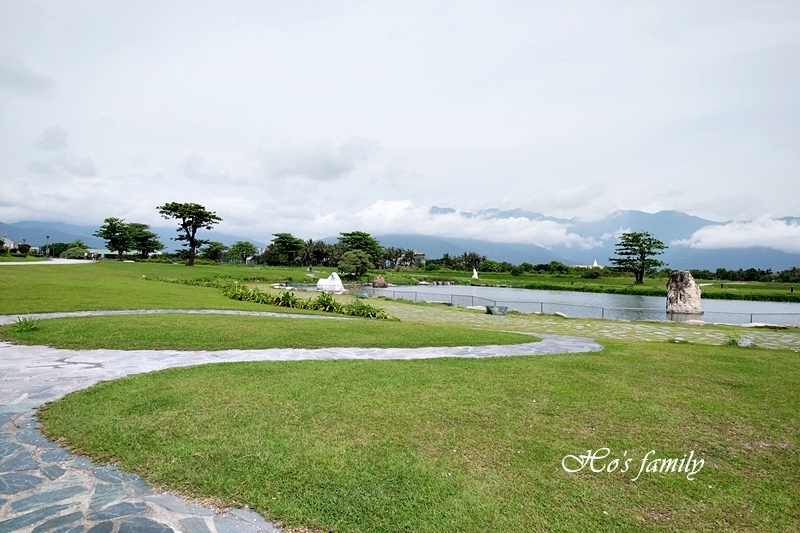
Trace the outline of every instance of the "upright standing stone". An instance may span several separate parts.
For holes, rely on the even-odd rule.
[[[667,286],[667,294],[666,311],[670,313],[693,314],[703,314],[701,303],[701,292],[700,288],[689,271],[675,271],[671,273]]]

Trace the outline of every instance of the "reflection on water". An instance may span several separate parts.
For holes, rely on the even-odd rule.
[[[510,310],[526,313],[561,314],[572,317],[624,320],[648,320],[685,322],[691,320],[701,320],[705,322],[736,324],[759,323],[800,326],[800,303],[702,299],[703,315],[689,315],[666,312],[666,298],[649,296],[520,289],[500,287],[450,286],[403,286],[384,289],[370,289],[369,292],[377,296],[406,299],[414,301],[444,302],[463,307],[495,305],[506,306]]]

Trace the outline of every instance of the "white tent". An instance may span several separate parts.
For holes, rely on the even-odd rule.
[[[344,287],[338,274],[334,271],[328,278],[322,279],[317,280],[317,290],[327,292],[340,292],[344,291]]]

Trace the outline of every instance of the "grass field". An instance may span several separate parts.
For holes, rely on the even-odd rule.
[[[800,531],[800,435],[800,356],[796,351],[612,339],[615,328],[605,321],[561,319],[559,329],[602,338],[603,352],[573,355],[408,361],[325,361],[219,364],[162,371],[100,384],[47,406],[40,414],[47,434],[100,461],[114,461],[160,486],[221,503],[249,506],[270,518],[329,531]],[[251,317],[160,315],[161,331],[153,333],[152,316],[43,320],[38,331],[51,343],[68,342],[79,348],[112,336],[111,346],[175,346],[184,334],[227,333],[219,347],[258,337],[259,323],[278,330],[285,322],[340,323],[346,343],[390,339],[394,327],[400,334],[385,344],[431,342],[434,336],[460,345],[479,328],[494,336],[500,329],[536,332],[536,323],[549,324],[553,317],[497,317],[437,306],[387,302],[390,311],[405,310],[402,321],[257,319]],[[0,267],[0,314],[90,309],[195,308],[278,310],[224,298],[219,289],[148,281],[141,276],[189,279],[217,274],[249,279],[257,270],[231,267],[194,267],[114,262],[71,266]],[[690,480],[686,472],[638,472],[644,459],[680,459],[689,453],[705,462]],[[562,467],[563,458],[608,448],[610,457],[570,474]],[[692,339],[695,331],[734,335],[733,329],[669,324],[670,336]],[[301,330],[287,333],[285,342],[326,342],[325,332]],[[258,273],[268,282],[303,277],[302,270],[266,269]],[[264,348],[279,341],[260,339]]]
[[[608,342],[604,352],[569,356],[518,357],[476,360],[360,361],[226,364],[170,370],[104,383],[47,407],[41,415],[48,433],[102,462],[111,460],[157,484],[226,504],[247,505],[273,519],[330,531],[734,531],[794,531],[800,526],[799,427],[794,423],[800,404],[797,353],[724,347]],[[688,472],[639,473],[643,460],[652,449],[651,458],[682,458],[691,452],[705,463],[691,476]],[[621,458],[623,464],[613,471],[566,473],[562,458],[608,447],[611,455],[593,467],[611,469],[610,459]],[[633,459],[627,472],[622,472],[625,458]]]

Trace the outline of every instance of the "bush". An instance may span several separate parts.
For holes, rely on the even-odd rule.
[[[68,249],[61,253],[60,257],[70,259],[86,259],[88,251],[86,248],[76,247],[68,248]]]
[[[37,330],[39,326],[39,318],[23,317],[18,317],[17,321],[14,325],[14,329],[18,332],[22,333],[25,332],[29,332]]]
[[[331,294],[327,293],[321,293],[317,298],[308,302],[311,304],[309,308],[314,310],[328,312],[341,313],[342,308],[342,304],[335,300]]]

